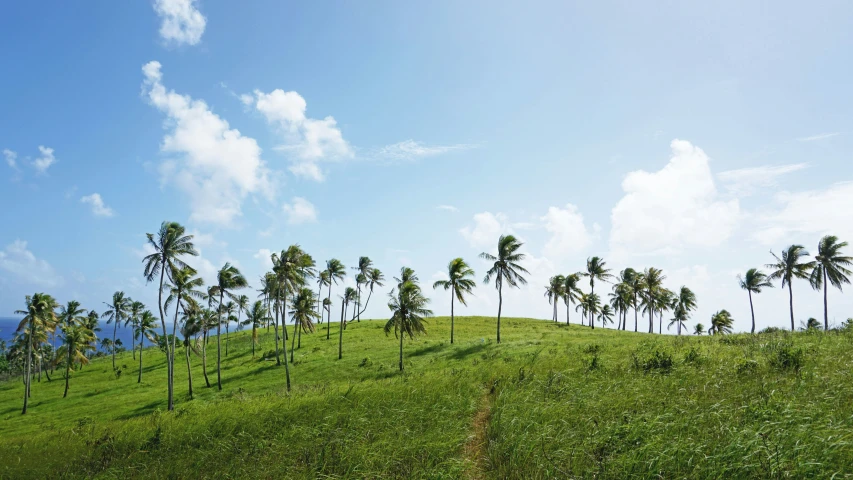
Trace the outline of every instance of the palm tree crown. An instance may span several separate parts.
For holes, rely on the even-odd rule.
[[[789,292],[789,299],[791,330],[795,330],[792,293],[792,282],[795,278],[800,279],[807,279],[814,267],[816,263],[803,261],[809,254],[802,245],[792,245],[782,252],[781,258],[772,252],[770,252],[776,261],[765,266],[772,269],[768,279],[773,280],[777,280],[781,279],[783,288],[787,285]]]
[[[472,294],[472,290],[477,285],[473,278],[475,273],[462,258],[455,258],[449,262],[447,269],[448,279],[434,282],[433,289],[441,288],[451,291],[451,344],[454,344],[454,322],[455,318],[454,303],[457,299],[463,305],[467,306],[466,295]]]
[[[827,291],[830,284],[840,290],[844,284],[850,284],[849,276],[853,273],[847,267],[853,265],[853,257],[845,256],[841,253],[841,249],[848,246],[848,242],[840,242],[835,235],[826,235],[819,241],[818,252],[810,278],[810,282],[813,288],[817,290],[824,289],[824,329],[828,331],[828,314]]]
[[[483,251],[479,257],[493,263],[492,267],[488,270],[484,278],[484,283],[489,284],[493,278],[499,294],[499,304],[497,322],[497,342],[500,343],[500,325],[502,302],[502,290],[504,282],[513,289],[528,282],[522,274],[530,274],[520,263],[525,258],[525,254],[518,252],[523,244],[512,235],[502,235],[498,240],[497,256]]]

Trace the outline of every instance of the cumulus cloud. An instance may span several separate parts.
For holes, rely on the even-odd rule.
[[[699,148],[686,141],[675,139],[671,144],[672,154],[667,165],[657,172],[635,171],[629,173],[621,183],[625,194],[611,211],[612,226],[610,238],[611,249],[618,253],[634,252],[639,254],[674,253],[688,246],[717,246],[731,236],[740,218],[740,209],[738,200],[722,200],[717,191],[709,164],[709,157]]]
[[[472,148],[472,146],[465,144],[443,145],[427,145],[421,142],[410,139],[404,141],[382,147],[376,152],[375,156],[381,159],[400,161],[409,161],[427,157],[434,156],[450,152]]]
[[[564,209],[551,206],[545,215],[540,218],[545,228],[551,235],[544,248],[544,252],[546,256],[557,258],[572,254],[580,253],[590,246],[600,230],[599,226],[594,224],[592,230],[586,228],[583,216],[575,205],[567,204]]]
[[[269,124],[274,126],[285,142],[276,149],[290,155],[293,161],[291,172],[321,182],[324,176],[318,162],[344,159],[353,157],[353,151],[348,142],[344,139],[335,119],[331,115],[321,119],[308,118],[306,114],[307,102],[299,93],[292,91],[286,92],[277,88],[268,94],[255,89],[253,96],[241,94],[241,101],[246,105],[254,108],[264,116]]]
[[[717,175],[718,179],[722,181],[729,192],[740,197],[751,195],[757,188],[765,188],[777,186],[779,177],[791,173],[802,170],[808,167],[808,163],[799,163],[784,165],[751,167],[726,171],[722,172]]]
[[[169,43],[195,45],[199,43],[204,32],[206,24],[206,19],[198,9],[196,0],[155,0],[153,6],[155,11],[162,21],[159,33],[164,40]]]
[[[17,153],[8,149],[4,149],[3,152],[4,157],[7,164],[10,168],[17,170],[18,168],[16,160],[17,158]]]
[[[294,197],[291,202],[283,205],[283,210],[287,217],[288,223],[292,225],[315,222],[317,221],[317,213],[313,204],[306,199],[301,197]]]
[[[262,267],[266,270],[270,270],[273,266],[271,258],[272,252],[270,249],[261,248],[252,256],[257,259],[258,259]]]
[[[36,169],[38,173],[45,173],[50,166],[56,162],[53,149],[39,145],[38,148],[40,152],[40,156],[33,161],[32,165]]]
[[[750,238],[766,245],[776,245],[781,243],[802,242],[806,244],[816,244],[819,237],[826,234],[834,234],[845,240],[853,239],[853,224],[850,220],[849,206],[853,204],[853,182],[848,181],[834,184],[824,189],[796,192],[781,192],[776,195],[771,206],[755,215],[756,230]]]
[[[99,193],[94,193],[88,196],[84,196],[80,199],[81,203],[90,205],[93,214],[97,216],[110,217],[114,216],[114,211],[110,207],[106,206]]]
[[[166,116],[164,126],[167,132],[161,145],[161,151],[174,156],[161,164],[159,170],[163,184],[173,184],[188,195],[191,212],[190,220],[202,223],[211,223],[228,226],[238,217],[242,215],[241,205],[246,195],[259,193],[272,199],[272,190],[267,167],[261,157],[261,150],[255,139],[242,135],[238,130],[230,128],[228,122],[211,111],[205,102],[166,89],[162,82],[161,64],[153,60],[143,67],[144,78],[143,91],[149,102]]]
[[[497,245],[498,238],[502,235],[512,233],[512,229],[506,216],[501,213],[493,214],[490,212],[484,212],[473,215],[474,226],[466,226],[459,230],[460,234],[465,238],[472,247],[479,248],[484,248],[493,247]]]
[[[58,276],[50,264],[44,260],[38,259],[27,247],[27,241],[16,240],[0,251],[0,269],[10,273],[16,277],[20,281],[46,287],[55,287],[61,285],[63,281],[62,277]]]

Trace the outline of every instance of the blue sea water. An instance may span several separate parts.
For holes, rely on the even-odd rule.
[[[10,341],[14,336],[22,317],[0,317],[0,340]],[[130,327],[119,327],[116,333],[116,339],[120,339],[126,348],[132,343],[132,333]],[[102,322],[100,324],[101,331],[97,333],[98,338],[112,338],[113,334],[113,324],[108,325]],[[150,342],[146,341],[146,345]]]

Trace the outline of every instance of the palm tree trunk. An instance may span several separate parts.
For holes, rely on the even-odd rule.
[[[329,307],[327,319],[327,338],[325,339],[329,340],[330,338],[330,325],[331,307],[331,303],[329,303]],[[331,274],[329,280],[330,280],[328,292],[328,298],[330,302],[331,292],[331,285],[332,283],[331,278]]]
[[[660,310],[659,313],[659,334],[662,334],[662,326],[663,314],[663,310]]]
[[[653,316],[654,312],[650,305],[649,312],[649,322],[650,320],[649,329],[649,333],[652,334],[653,334]]]
[[[359,283],[357,290],[357,298],[356,305],[354,311],[354,317],[356,317],[356,321],[360,323],[360,314],[359,310],[361,306],[360,301],[360,285]]]
[[[274,307],[275,311],[274,320],[275,349],[276,359],[276,365],[279,366],[281,365],[279,354],[279,335],[278,331],[279,307],[279,303],[276,299]]]
[[[26,375],[24,399],[22,414],[27,414],[28,399],[30,391],[31,375],[32,353],[32,345],[34,325],[34,320],[31,315],[29,326],[29,331],[27,341],[26,368]]]
[[[570,320],[570,301],[567,296],[564,300],[564,302],[566,306],[566,314],[567,312],[566,321],[566,325],[570,324],[569,318]]]
[[[827,294],[828,288],[826,268],[823,268],[824,292],[823,291],[824,315],[824,321],[825,331],[828,331],[828,311]]]
[[[189,350],[189,347],[185,347],[185,354],[187,365],[188,376],[188,380],[189,396],[192,401],[193,397],[192,378]]]
[[[400,333],[399,352],[399,368],[400,372],[404,372],[403,357],[403,328],[402,322],[400,322],[399,335]],[[498,337],[499,339],[499,332]]]
[[[638,300],[636,290],[634,293],[634,303],[633,307],[635,315],[635,333],[638,332]]]
[[[119,317],[118,313],[117,311],[115,315],[116,317],[114,323],[113,345],[115,345],[117,328]],[[113,370],[116,370],[115,359],[116,350],[113,346],[112,357],[112,362]],[[164,327],[164,335],[165,333],[165,325]]]
[[[345,307],[345,302],[342,302],[341,319],[339,327],[339,355],[338,360],[342,359],[342,335],[344,327]]]
[[[140,342],[139,362],[138,381],[137,383],[141,383],[143,362],[141,344]]]
[[[317,312],[321,314],[320,319],[320,323],[322,323],[323,316],[323,312],[321,310],[321,303],[322,297],[321,299],[322,289],[322,283],[318,282],[318,286],[317,307]]]
[[[299,329],[298,332],[297,345],[297,349],[301,349],[301,337],[302,329]]]
[[[70,371],[70,367],[72,362],[72,358],[71,353],[72,349],[70,345],[68,345],[68,357],[66,366],[65,381],[65,388],[63,398],[66,398],[69,388]]]
[[[164,257],[161,271],[160,282],[160,287],[158,293],[158,305],[163,335],[167,342],[167,347],[166,351],[167,359],[167,383],[168,387],[167,398],[167,407],[169,411],[174,409],[172,392],[170,380],[171,378],[171,368],[170,355],[168,345],[167,328],[165,322],[165,315],[162,298],[165,270],[168,267],[168,263]],[[113,347],[113,365],[115,361],[115,347]],[[118,316],[118,310],[116,307],[116,316]],[[115,370],[115,365],[112,366]]]
[[[594,322],[594,315],[592,309],[590,309],[589,316],[589,322],[591,329],[595,329]],[[594,282],[590,281],[591,291],[590,296],[591,298],[593,294],[594,296]]]
[[[202,354],[203,366],[202,370],[205,381],[207,388],[210,388],[211,386],[207,373],[206,368],[207,363],[206,362],[206,352],[208,333],[207,326],[205,326],[203,331]]]
[[[753,302],[751,294],[751,290],[747,290],[748,292],[750,304],[751,316],[752,322],[751,333],[754,334],[756,325],[755,324],[755,320]]]
[[[452,345],[454,342],[454,303],[455,297],[454,293],[455,287],[451,289],[451,336],[450,341]]]
[[[792,290],[791,282],[789,280],[788,284],[789,290],[789,301],[790,313],[791,329],[792,333],[795,330],[794,319],[793,307]]]
[[[502,284],[501,277],[498,277],[499,304],[498,314],[497,321],[497,343],[499,344],[501,340],[500,339],[501,311],[502,309]],[[401,342],[401,371],[402,369],[402,340]]]
[[[289,371],[289,365],[287,361],[286,341],[282,341],[282,345],[283,353],[285,360],[284,364],[285,368],[286,376],[286,391],[289,393],[291,389],[291,381]],[[277,335],[277,330],[276,333]],[[278,362],[278,357],[277,360]]]
[[[228,354],[228,350],[230,331],[230,327],[229,323],[231,322],[226,322],[226,334],[225,351],[225,355],[227,358]]]
[[[169,340],[167,336],[167,348],[169,351],[169,355],[168,360],[170,365],[169,372],[169,389],[171,392],[172,401],[170,402],[174,407],[174,388],[175,366],[176,340],[176,329],[178,321],[178,310],[181,305],[182,291],[178,291],[176,306],[176,313],[173,325],[171,344],[169,347]]]
[[[220,299],[218,308],[217,323],[217,378],[218,390],[222,391],[221,378],[221,334],[222,312],[223,305],[222,304],[224,296],[224,289],[220,289]]]
[[[256,325],[253,320],[252,331],[252,357],[254,360],[255,356],[255,351],[257,336],[257,325]]]

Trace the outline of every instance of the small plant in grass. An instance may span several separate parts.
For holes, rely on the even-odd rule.
[[[669,373],[673,367],[673,358],[670,352],[655,349],[648,353],[640,352],[636,352],[632,353],[632,365],[635,369],[644,371],[646,373],[656,371],[662,373]]]
[[[583,361],[585,366],[588,371],[593,371],[598,370],[604,368],[599,355],[597,353],[593,353]]]
[[[757,372],[759,365],[757,361],[750,359],[741,359],[736,366],[736,371],[738,375],[751,375]]]
[[[780,371],[793,371],[798,374],[805,362],[805,351],[801,348],[793,348],[791,344],[783,344],[775,347],[775,353],[770,356],[770,365],[774,368]]]
[[[370,357],[364,357],[357,366],[362,367],[368,367],[372,365],[373,363]]]
[[[587,354],[597,354],[601,349],[601,345],[597,344],[588,344],[583,348],[583,352]]]
[[[699,365],[705,362],[705,357],[697,350],[692,346],[689,351],[685,354],[683,362],[687,364]]]

